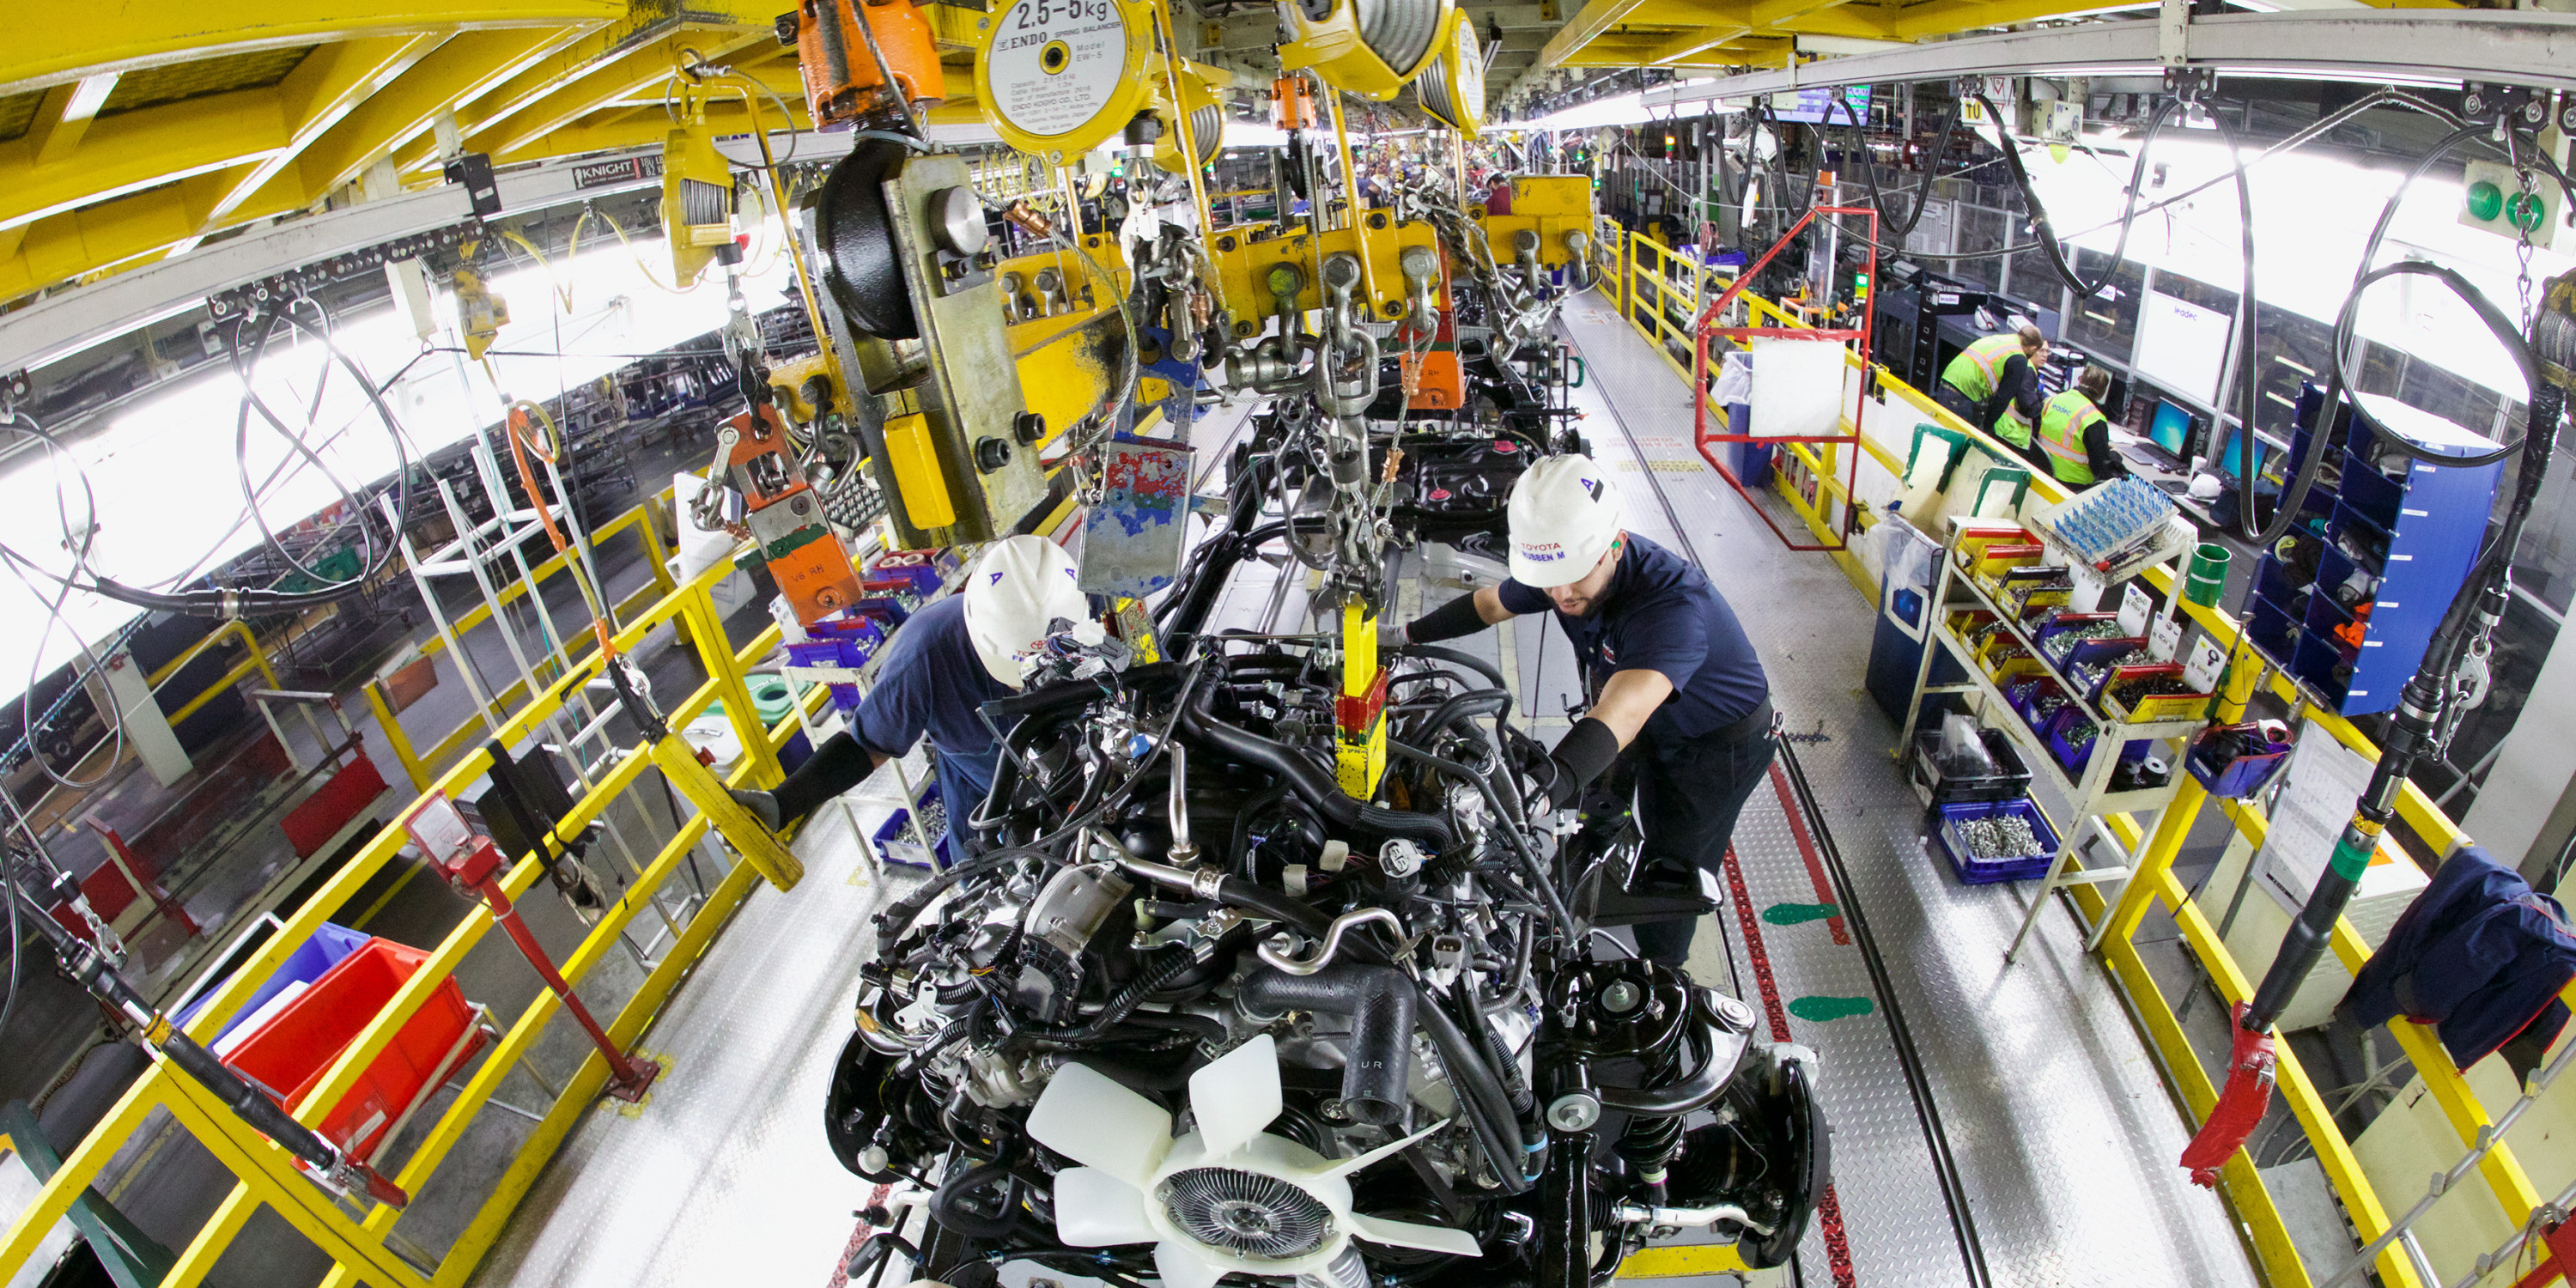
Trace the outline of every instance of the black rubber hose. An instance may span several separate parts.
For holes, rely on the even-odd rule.
[[[2183,105],[2179,99],[2167,99],[2152,118],[2135,154],[2131,179],[2126,192],[2120,231],[2102,279],[2087,284],[2068,260],[2043,205],[2039,202],[2017,148],[2003,124],[2005,119],[1982,93],[1974,97],[1988,118],[1997,124],[1999,149],[2021,195],[2042,249],[2062,281],[2076,292],[2078,299],[2089,299],[2108,285],[2118,270],[2138,209],[2149,150],[2168,117]],[[2254,299],[2250,283],[2251,204],[2241,205],[2248,241],[2248,283],[2239,303]],[[2241,158],[2237,161],[2241,204],[2247,199]],[[2232,131],[2226,133],[2234,157]],[[2227,129],[2213,112],[2210,119]]]
[[[929,1200],[930,1214],[942,1227],[970,1238],[988,1241],[1006,1238],[1015,1232],[1018,1224],[1021,1183],[1005,1163],[988,1162],[961,1172],[941,1184]],[[978,1210],[969,1200],[975,1193],[998,1180],[1003,1186],[1004,1201],[998,1213]]]
[[[1402,657],[1416,657],[1466,668],[1486,677],[1491,687],[1508,690],[1509,682],[1499,668],[1469,653],[1442,645],[1408,643],[1384,650],[1392,655]]]
[[[1434,733],[1444,730],[1458,720],[1503,715],[1508,712],[1511,702],[1509,692],[1498,689],[1467,691],[1454,695],[1441,704],[1419,728]]]
[[[1520,1074],[1519,1063],[1474,998],[1466,976],[1462,973],[1452,986],[1453,1001],[1481,1041],[1516,1116],[1526,1116],[1536,1107],[1534,1094]]]
[[[1200,963],[1195,955],[1187,951],[1169,952],[1149,970],[1133,979],[1109,998],[1098,1012],[1081,1024],[1065,1026],[1025,1025],[1016,1030],[1016,1036],[1039,1040],[1073,1043],[1095,1041],[1124,1019],[1152,994],[1162,990]]]
[[[1496,829],[1523,867],[1523,873],[1570,945],[1582,942],[1583,936],[1545,869],[1518,828],[1507,826]],[[1498,820],[1512,817],[1489,782],[1467,766],[1390,739],[1387,744],[1390,752],[1476,786]]]
[[[1494,1074],[1466,1036],[1424,984],[1415,983],[1424,992],[1415,1010],[1421,1027],[1432,1040],[1464,1112],[1488,1154],[1489,1161],[1505,1193],[1516,1194],[1526,1191],[1530,1183],[1523,1173],[1524,1142],[1510,1102]]]
[[[1180,727],[1193,738],[1206,743],[1236,761],[1249,762],[1282,777],[1300,797],[1335,824],[1380,835],[1418,841],[1443,851],[1452,844],[1452,834],[1446,822],[1436,816],[1369,805],[1346,796],[1329,772],[1289,746],[1219,721],[1208,708],[1214,691],[1203,685],[1192,695],[1180,713]]]
[[[1406,975],[1395,968],[1337,959],[1311,975],[1294,975],[1266,966],[1253,970],[1238,987],[1238,1001],[1253,1014],[1274,1016],[1297,1010],[1350,1017],[1351,1037],[1345,1056],[1341,1094],[1343,1105],[1353,1119],[1367,1125],[1386,1126],[1402,1123],[1410,1099],[1407,1089],[1412,1034],[1416,1023],[1417,995]]]

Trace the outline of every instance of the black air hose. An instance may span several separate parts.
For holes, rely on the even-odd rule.
[[[1309,975],[1294,975],[1266,966],[1253,970],[1240,984],[1237,1000],[1253,1015],[1278,1016],[1294,1009],[1350,1017],[1352,1034],[1343,1069],[1341,1100],[1354,1120],[1380,1127],[1402,1123],[1409,1099],[1407,1088],[1411,1036],[1416,1022],[1417,996],[1409,979],[1394,967],[1338,960]]]
[[[1334,824],[1378,835],[1413,840],[1443,851],[1453,842],[1447,822],[1433,815],[1381,808],[1358,801],[1343,793],[1334,778],[1323,768],[1289,746],[1219,721],[1209,709],[1214,690],[1203,685],[1192,695],[1180,714],[1181,728],[1192,737],[1210,745],[1234,760],[1250,762],[1283,778],[1299,796]]]
[[[1508,690],[1508,681],[1499,668],[1470,653],[1440,645],[1430,644],[1403,644],[1384,650],[1392,655],[1416,657],[1469,669],[1486,677],[1492,687]]]
[[[1525,1116],[1535,1108],[1535,1096],[1520,1075],[1519,1063],[1481,1008],[1477,1006],[1465,975],[1461,974],[1452,987],[1453,1000],[1474,1027],[1515,1114]]]
[[[1464,1113],[1487,1152],[1489,1162],[1506,1194],[1519,1194],[1531,1185],[1523,1172],[1526,1149],[1510,1100],[1493,1072],[1464,1033],[1423,983],[1414,985],[1425,992],[1415,1010],[1421,1026],[1434,1043]]]

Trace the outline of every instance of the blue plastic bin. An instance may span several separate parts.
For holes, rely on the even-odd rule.
[[[326,922],[282,963],[275,973],[245,1002],[215,1036],[218,1040],[290,985],[299,982],[309,985],[369,941],[370,935]],[[177,1023],[183,1030],[221,987],[220,981],[178,1010]]]
[[[1961,884],[1974,885],[2020,881],[2044,877],[2053,861],[2060,841],[2043,812],[2026,797],[2009,800],[1936,805],[1935,843]],[[1961,822],[2002,815],[2020,816],[2030,825],[2042,848],[2031,855],[1982,859],[1976,858],[1957,827]]]

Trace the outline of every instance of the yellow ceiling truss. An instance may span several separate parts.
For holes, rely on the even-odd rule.
[[[1869,0],[1589,0],[1550,39],[1521,84],[1553,68],[1634,67],[1735,70],[1783,66],[1800,55],[1795,44],[1798,36],[1909,42],[2103,11],[2103,0],[1914,0],[1904,3]],[[2454,8],[2454,0],[2351,0],[2376,8]]]
[[[792,52],[777,46],[771,22],[782,0],[139,0],[106,15],[79,0],[12,0],[11,40],[0,43],[0,304],[182,251],[223,230],[388,190],[439,183],[442,135],[501,164],[658,144],[669,129],[660,91],[683,56],[748,73],[765,89],[757,120],[771,128],[808,126]],[[719,129],[750,130],[753,116],[736,103],[719,108]]]

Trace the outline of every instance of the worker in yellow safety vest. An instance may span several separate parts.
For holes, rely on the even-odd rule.
[[[2070,389],[2045,400],[2038,421],[2036,438],[2057,481],[2079,489],[2127,473],[2110,441],[2108,420],[2093,401],[2107,393],[2110,377],[2105,369],[2088,366]]]
[[[1947,365],[1935,390],[1936,400],[1972,426],[1990,427],[2017,448],[2026,448],[2030,441],[2028,425],[2037,418],[2040,395],[2037,367],[2047,355],[2048,344],[2036,327],[2025,324],[2012,333],[1983,337],[1969,344]],[[2008,431],[2002,423],[2007,406],[2019,410],[2020,422]]]

